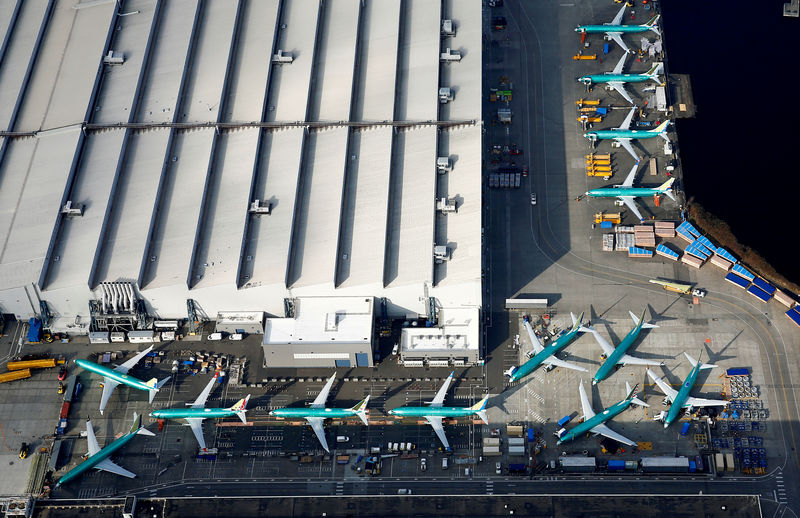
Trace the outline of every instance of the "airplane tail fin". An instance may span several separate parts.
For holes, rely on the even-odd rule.
[[[132,425],[129,434],[139,434],[143,435],[154,436],[155,434],[151,432],[142,426],[142,416],[134,412],[134,417]]]
[[[626,400],[630,400],[632,404],[635,404],[641,406],[648,407],[650,406],[638,398],[637,395],[638,384],[632,388],[630,386],[628,382],[626,382],[626,387],[627,393]]]
[[[236,412],[236,414],[244,424],[247,424],[246,417],[246,407],[248,403],[250,398],[250,393],[245,398],[241,399],[234,404],[229,410]]]
[[[635,325],[637,325],[644,320],[645,310],[643,310],[641,317],[637,317],[631,310],[629,313]],[[656,328],[660,327],[658,325],[652,324],[645,322],[644,321],[641,325],[642,330],[643,329]]]
[[[656,14],[651,20],[644,24],[645,27],[647,27],[658,35],[660,35],[660,31],[657,25],[657,23],[660,17],[660,15]]]
[[[367,411],[367,407],[370,396],[368,395],[366,398],[351,408],[355,413],[362,421],[367,427],[369,425],[367,415],[366,416]]]
[[[684,354],[693,366],[700,364],[700,369],[712,369],[718,366],[711,364],[709,364],[701,363],[700,359],[699,359],[702,353],[701,349],[701,353],[698,357],[698,360],[696,360],[687,353],[685,351]]]
[[[587,332],[590,329],[583,327],[582,323],[584,312],[581,312],[577,318],[571,312],[570,314],[573,324],[571,331]]]
[[[672,191],[672,186],[676,178],[671,178],[656,189],[669,197],[674,201],[676,200]]]
[[[152,403],[155,395],[160,389],[171,377],[169,376],[158,382],[157,378],[153,378],[146,382],[146,384],[149,388],[148,393],[149,391],[149,402]]]

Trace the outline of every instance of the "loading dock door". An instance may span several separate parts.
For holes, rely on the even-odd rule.
[[[335,360],[335,366],[338,367],[351,367],[351,363],[350,360]]]
[[[365,367],[369,366],[369,362],[368,355],[367,353],[356,353],[356,366],[361,367]]]

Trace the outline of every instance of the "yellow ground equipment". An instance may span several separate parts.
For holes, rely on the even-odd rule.
[[[31,373],[30,369],[24,369],[20,370],[12,371],[5,373],[0,373],[0,383],[3,383],[12,381],[31,377]]]
[[[598,59],[596,54],[586,55],[583,54],[579,52],[579,53],[573,56],[573,60],[594,60]]]
[[[49,359],[29,360],[23,361],[19,361],[9,362],[7,365],[8,370],[11,371],[23,369],[50,368],[56,366],[56,360],[51,358]]]
[[[579,107],[586,106],[599,106],[600,104],[600,100],[594,100],[584,99],[582,98],[578,100],[577,99],[576,103]]]
[[[620,224],[622,220],[621,213],[610,213],[602,212],[594,214],[594,223],[599,224],[606,221],[616,224]]]

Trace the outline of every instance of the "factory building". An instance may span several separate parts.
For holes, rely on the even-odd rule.
[[[336,304],[341,298],[387,299],[390,316],[425,315],[431,298],[439,308],[467,308],[478,315],[481,307],[481,84],[482,12],[479,0],[264,0],[208,1],[193,0],[49,1],[0,3],[0,312],[21,320],[39,316],[51,330],[79,334],[153,330],[153,322],[251,312],[282,319],[297,300],[329,298],[330,306],[314,313],[337,316]],[[348,336],[349,326],[338,322],[354,352],[365,333]],[[470,345],[479,342],[479,328],[468,325]],[[265,336],[279,335],[267,317]]]

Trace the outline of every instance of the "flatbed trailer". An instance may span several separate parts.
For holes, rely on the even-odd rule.
[[[16,370],[5,373],[0,374],[0,383],[3,383],[31,377],[31,373],[30,369],[22,369],[20,370]]]
[[[47,359],[31,360],[17,361],[9,362],[7,366],[9,371],[25,369],[46,368],[56,367],[56,360],[52,358]]]

